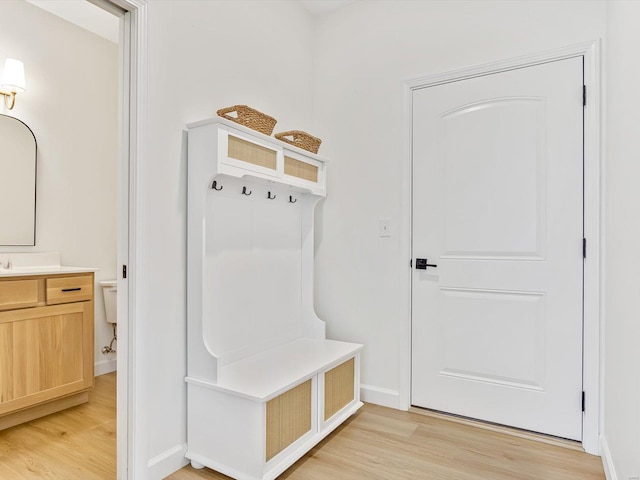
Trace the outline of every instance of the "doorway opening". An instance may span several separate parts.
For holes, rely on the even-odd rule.
[[[587,93],[583,111],[584,119],[584,235],[589,245],[588,255],[584,260],[584,319],[583,356],[579,359],[583,365],[583,374],[574,383],[583,385],[585,410],[581,412],[583,428],[581,439],[586,452],[598,454],[598,444],[600,409],[599,389],[600,361],[599,351],[600,339],[600,320],[599,316],[600,294],[599,281],[600,243],[599,187],[600,183],[599,132],[599,49],[597,41],[520,58],[422,78],[406,83],[407,113],[407,165],[405,169],[409,178],[413,178],[410,154],[416,133],[412,130],[414,111],[413,99],[415,93],[427,88],[445,84],[460,83],[464,80],[480,78],[499,73],[512,71],[573,58],[584,59],[584,83]],[[403,386],[401,394],[401,407],[408,409],[412,402],[411,395],[412,369],[411,353],[406,353],[403,360]],[[405,219],[407,225],[415,225],[416,206],[413,202],[416,186],[408,189],[405,199],[406,214]],[[415,248],[412,244],[413,233],[409,229],[406,233],[403,261],[412,257]],[[409,319],[406,326],[406,335],[403,340],[403,351],[411,352],[412,326]],[[439,266],[421,274],[434,277],[446,276]],[[413,268],[406,278],[407,292],[411,292],[412,279],[416,274]],[[438,264],[431,252],[424,252],[420,256],[428,259],[428,264]],[[449,288],[448,296],[454,298],[465,293]],[[474,295],[474,301],[481,301],[482,292],[465,292]],[[575,404],[581,407],[582,400],[579,390],[576,394]],[[408,300],[408,311],[415,300],[409,293]],[[582,238],[578,238],[578,248],[581,257]],[[582,92],[576,92],[576,98],[582,103]],[[511,293],[519,295],[527,293],[516,289]],[[457,252],[452,251],[444,256],[455,257]],[[521,300],[535,300],[524,295]],[[414,213],[414,221],[411,220],[411,207]],[[508,383],[508,379],[501,377],[500,381]],[[495,296],[501,292],[490,292]],[[520,388],[515,384],[509,388]],[[422,282],[431,281],[425,277]]]
[[[55,2],[32,0],[27,3],[15,2],[15,7],[29,14],[32,24],[24,28],[36,42],[27,37],[15,43],[32,61],[26,62],[27,82],[31,79],[33,87],[27,86],[24,105],[41,112],[36,133],[43,137],[39,151],[39,183],[46,176],[46,186],[38,192],[38,204],[42,205],[56,193],[81,212],[61,208],[57,217],[38,211],[40,232],[36,232],[35,251],[66,249],[72,254],[62,252],[62,260],[71,266],[80,263],[72,253],[93,249],[82,233],[83,229],[94,237],[109,238],[108,242],[93,247],[97,260],[85,263],[97,271],[90,301],[95,300],[95,308],[85,308],[97,317],[90,328],[84,323],[82,331],[96,334],[94,343],[88,340],[82,344],[93,343],[94,355],[83,355],[83,362],[98,374],[96,394],[103,395],[106,383],[109,394],[89,402],[113,417],[103,438],[95,438],[99,430],[87,434],[81,444],[99,446],[96,459],[103,477],[132,478],[134,411],[133,366],[135,362],[135,350],[131,348],[134,326],[134,285],[130,262],[135,266],[136,225],[135,216],[136,166],[141,154],[141,104],[143,97],[144,36],[146,5],[145,0],[88,0],[84,2]],[[55,7],[54,3],[73,14],[73,10],[88,7],[115,19],[115,40],[108,41],[98,38],[99,32],[81,24],[79,29],[67,22],[79,24],[59,13],[42,11]],[[38,241],[39,234],[50,229],[61,217],[76,219],[77,241],[63,241],[63,237]],[[117,286],[117,317],[106,321],[100,280],[114,280]],[[75,171],[63,171],[56,162],[69,157],[80,157]],[[50,461],[61,461],[76,472],[80,462],[74,466],[72,457],[50,455]],[[52,77],[61,72],[68,75],[68,81],[53,89]],[[74,102],[82,107],[83,98],[89,98],[87,114],[83,115],[69,106]],[[96,122],[90,113],[103,112],[110,122]],[[68,127],[69,138],[54,133],[56,125]],[[92,209],[93,201],[98,196],[102,202],[100,214]],[[114,451],[105,457],[101,454],[109,449],[102,443],[108,437]],[[118,342],[113,341],[113,327],[109,320],[117,320]],[[57,65],[49,66],[56,50],[61,57]],[[87,390],[93,376],[83,365],[83,371],[88,379]],[[110,57],[108,63],[96,60],[104,52]],[[77,196],[73,185],[79,185],[87,191]],[[99,165],[95,158],[101,154],[109,159]],[[39,42],[34,32],[48,37],[46,42]],[[63,104],[46,113],[53,103],[52,99]],[[55,44],[65,38],[67,50]],[[58,426],[64,430],[71,422],[61,421]],[[31,111],[15,109],[15,113],[29,115]],[[76,56],[74,46],[85,50]],[[78,133],[80,126],[91,133]],[[44,73],[45,65],[49,68],[52,75]],[[42,461],[40,467],[47,469],[46,461]],[[117,467],[115,434],[117,429]],[[90,75],[80,74],[83,67]],[[73,286],[69,291],[86,288]],[[19,252],[31,252],[25,246]],[[73,477],[61,472],[60,477]],[[15,15],[23,20],[27,15]],[[118,369],[116,391],[116,364]],[[83,227],[83,219],[89,219]]]

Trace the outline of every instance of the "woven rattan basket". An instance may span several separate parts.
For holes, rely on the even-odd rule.
[[[275,137],[280,140],[313,153],[317,153],[322,140],[305,132],[296,130],[292,130],[275,134]]]
[[[235,105],[230,107],[224,108],[217,111],[218,115],[226,119],[230,120],[267,135],[271,135],[277,121],[276,119],[246,105]],[[229,115],[235,112],[237,116]]]

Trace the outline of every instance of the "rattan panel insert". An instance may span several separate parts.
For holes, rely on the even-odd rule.
[[[327,421],[340,410],[354,400],[354,368],[355,362],[353,358],[325,373],[324,420]]]
[[[312,381],[309,380],[267,402],[266,423],[266,460],[268,461],[305,434],[311,430],[311,411],[312,405],[311,401]]]
[[[318,167],[292,158],[285,155],[285,165],[284,170],[285,174],[316,183],[318,182]]]
[[[250,142],[234,136],[229,135],[228,140],[228,157],[269,169],[276,170],[277,160],[277,152],[273,150]]]

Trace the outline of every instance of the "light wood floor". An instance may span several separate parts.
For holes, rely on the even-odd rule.
[[[67,480],[112,480],[116,478],[116,376],[114,373],[96,377],[96,387],[90,394],[90,402],[0,432],[0,479],[5,480],[44,479]]]
[[[281,476],[282,480],[370,480],[605,480],[600,458],[576,451],[484,430],[410,412],[402,412],[368,404],[340,428],[316,447]],[[0,480],[42,479],[63,480],[112,480],[116,478],[116,442],[115,373],[96,378],[96,388],[91,394],[89,403],[0,432]],[[229,478],[207,469],[198,471],[186,467],[167,478],[173,480],[223,479]]]
[[[545,444],[409,412],[403,412],[367,404],[358,413],[283,474],[279,479],[300,480],[493,480],[605,480],[601,459],[582,452]],[[170,476],[166,480],[229,479],[227,477],[207,469],[195,470],[188,466]]]

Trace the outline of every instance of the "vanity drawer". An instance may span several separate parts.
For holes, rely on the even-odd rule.
[[[39,298],[38,280],[33,279],[27,280],[9,280],[0,282],[0,310],[17,309],[31,307],[38,304]]]
[[[80,276],[53,278],[46,279],[46,301],[47,305],[51,305],[91,300],[93,296],[93,283],[91,274],[86,276]]]

